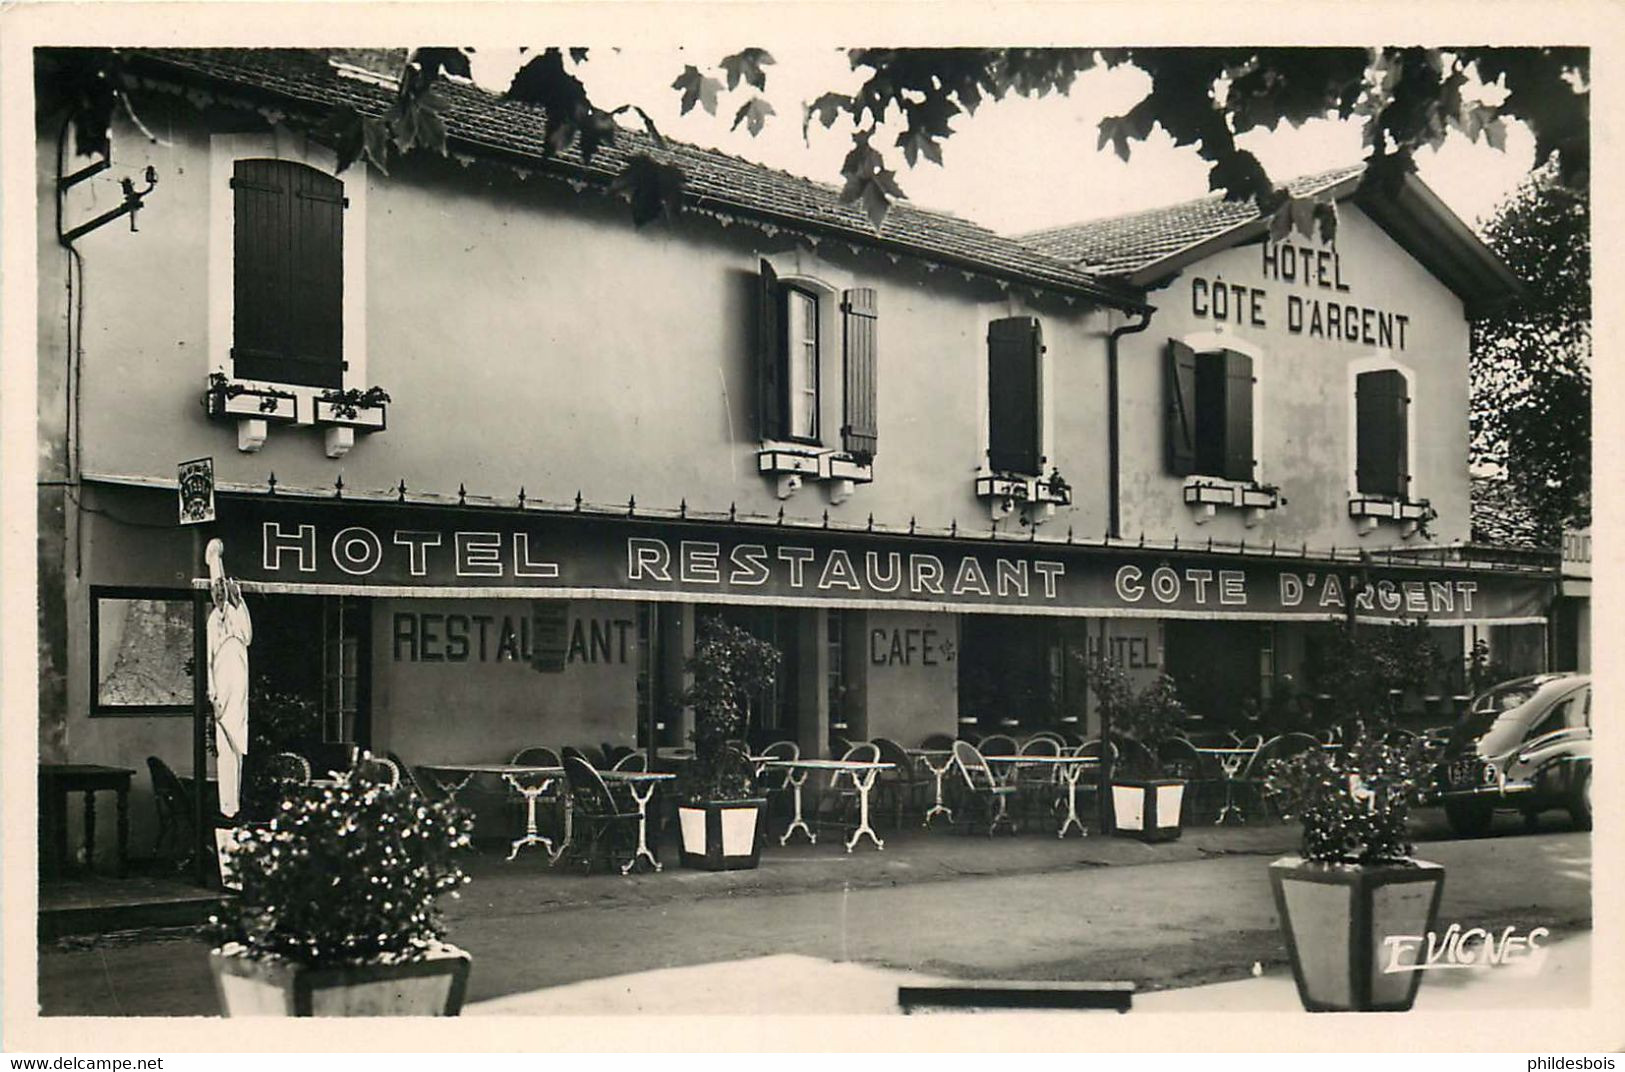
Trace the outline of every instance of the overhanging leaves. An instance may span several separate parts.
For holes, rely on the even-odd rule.
[[[646,154],[635,155],[611,184],[611,191],[627,195],[631,202],[634,224],[640,227],[659,218],[673,218],[681,209],[686,180],[682,169],[674,165],[659,162]]]

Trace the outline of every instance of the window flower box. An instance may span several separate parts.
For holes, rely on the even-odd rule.
[[[253,386],[249,383],[227,377],[223,372],[215,372],[210,375],[202,403],[208,416],[214,419],[236,421],[238,429],[238,449],[244,452],[255,452],[263,446],[271,424],[289,424],[297,422],[298,399],[294,394],[274,388]]]
[[[1264,511],[1275,509],[1286,503],[1278,488],[1272,485],[1203,478],[1191,478],[1185,484],[1183,490],[1184,502],[1195,509],[1197,524],[1203,524],[1215,517],[1218,507],[1245,510],[1244,520],[1248,528],[1261,522]]]
[[[355,431],[378,432],[387,429],[387,405],[392,399],[381,387],[374,386],[368,389],[326,390],[314,399],[314,422],[325,427],[325,448],[327,456],[333,458],[341,457],[353,447]]]
[[[1049,477],[1004,473],[980,474],[975,481],[975,495],[988,503],[991,515],[996,519],[1007,517],[1019,507],[1025,510],[1029,523],[1038,523],[1052,516],[1055,506],[1066,506],[1071,504],[1071,487],[1058,471],[1054,469]]]
[[[1387,497],[1355,496],[1349,499],[1349,516],[1355,520],[1360,536],[1375,530],[1381,521],[1392,521],[1401,523],[1403,535],[1407,537],[1425,531],[1427,525],[1438,517],[1437,511],[1432,508],[1429,500],[1410,500]]]
[[[855,486],[873,482],[873,456],[840,452],[820,447],[775,444],[761,448],[757,455],[759,473],[777,477],[779,499],[785,499],[794,494],[805,481],[828,481],[831,502],[838,505],[849,498]]]

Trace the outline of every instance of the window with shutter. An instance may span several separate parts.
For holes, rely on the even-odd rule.
[[[1196,372],[1197,356],[1192,348],[1176,340],[1170,340],[1166,365],[1167,399],[1166,443],[1168,468],[1173,475],[1186,476],[1197,472],[1197,448],[1196,444],[1197,406]]]
[[[1404,499],[1408,497],[1408,385],[1404,374],[1395,368],[1360,373],[1356,378],[1356,488],[1359,493]]]
[[[1040,324],[1034,317],[1013,317],[992,321],[988,334],[989,430],[988,465],[995,471],[1041,476],[1041,455],[1040,438],[1042,405],[1040,367],[1042,348]]]
[[[760,264],[757,364],[758,375],[760,435],[765,440],[782,438],[785,433],[785,416],[786,408],[784,367],[783,294],[774,269],[765,259]]]
[[[235,161],[232,178],[234,221],[232,360],[236,377],[318,387],[342,387],[344,378],[343,331],[343,182],[296,161],[246,159]]]
[[[1249,482],[1254,478],[1255,460],[1253,456],[1253,411],[1254,381],[1251,358],[1245,354],[1227,350],[1222,352],[1224,384],[1223,418],[1223,461],[1222,475],[1229,480]]]
[[[855,288],[845,292],[842,306],[844,325],[844,406],[843,449],[852,454],[873,456],[877,451],[878,414],[877,407],[877,294],[872,288]]]
[[[1256,461],[1253,455],[1253,406],[1255,383],[1252,358],[1245,354],[1228,350],[1197,352],[1179,340],[1170,340],[1166,365],[1166,426],[1167,466],[1172,475],[1213,477],[1247,483],[1255,479]]]

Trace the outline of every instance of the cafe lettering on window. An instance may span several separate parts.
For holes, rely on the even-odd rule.
[[[1541,620],[1547,586],[1538,579],[1493,578],[1450,568],[1324,566],[1295,560],[1239,559],[1231,567],[1215,563],[1213,556],[996,540],[979,541],[895,536],[766,525],[751,527],[513,511],[484,513],[252,501],[234,505],[220,527],[229,548],[242,547],[240,578],[269,591],[353,593],[403,597],[460,595],[483,598],[594,599],[835,606],[1139,617],[1341,618],[1348,613],[1379,619],[1423,617],[1435,622]],[[470,619],[400,623],[399,640],[404,658],[486,661],[527,646],[560,663],[578,646],[590,661],[607,648],[619,659],[622,629],[576,637],[577,622],[538,618],[522,629]]]
[[[1356,301],[1345,275],[1341,254],[1301,242],[1263,242],[1261,269],[1266,286],[1224,280],[1222,276],[1193,275],[1189,284],[1192,316],[1264,329],[1283,325],[1289,334],[1402,351],[1407,349],[1410,317],[1397,311],[1369,306]]]

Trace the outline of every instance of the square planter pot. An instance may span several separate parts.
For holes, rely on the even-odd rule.
[[[1147,842],[1160,842],[1178,839],[1182,832],[1181,818],[1185,783],[1182,779],[1154,778],[1150,779],[1112,779],[1113,826],[1116,836],[1135,838]]]
[[[228,1016],[458,1016],[463,1003],[471,961],[469,954],[449,944],[419,960],[406,963],[310,968],[279,958],[256,959],[218,949],[211,951],[210,964],[222,1012]]]
[[[731,801],[711,801],[700,805],[686,804],[678,806],[678,814],[681,839],[680,860],[684,867],[714,871],[757,868],[759,861],[760,838],[758,832],[764,820],[765,797]]]
[[[1389,865],[1345,865],[1309,862],[1293,855],[1270,864],[1270,880],[1301,1003],[1307,1011],[1405,1011],[1413,1005],[1423,972],[1404,969],[1415,953],[1396,962],[1390,936],[1424,936],[1434,929],[1445,875],[1443,866],[1423,861]]]

